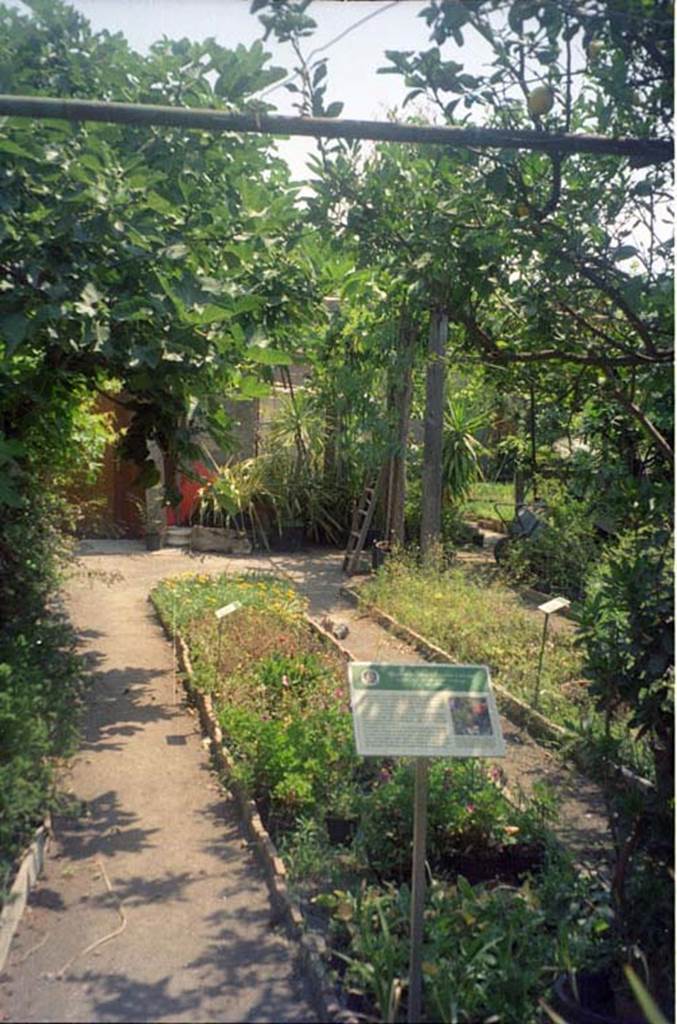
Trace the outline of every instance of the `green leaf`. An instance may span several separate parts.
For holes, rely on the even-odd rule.
[[[23,341],[27,333],[28,321],[22,314],[15,313],[3,317],[0,321],[0,336],[6,343],[6,355],[11,356],[15,350]]]
[[[629,966],[624,966],[624,972],[636,998],[647,1020],[648,1024],[668,1024],[668,1021],[656,1004],[642,983],[633,969]]]
[[[150,191],[146,194],[144,204],[152,209],[156,212],[163,214],[172,214],[176,212],[175,206],[155,192]]]
[[[264,365],[290,365],[294,362],[292,356],[279,349],[273,348],[264,348],[256,346],[249,347],[246,354],[249,359]]]
[[[0,476],[0,505],[5,505],[14,508],[19,508],[23,506],[24,502],[19,492],[6,477]]]
[[[331,118],[335,118],[339,116],[343,110],[344,104],[338,101],[333,101],[335,102],[330,103],[325,112],[325,116]]]
[[[498,167],[485,178],[487,187],[496,194],[500,196],[505,196],[509,188],[509,179],[506,170],[502,167]]]
[[[241,314],[258,310],[262,307],[264,300],[258,296],[252,295],[242,295],[234,300],[232,307],[234,316],[241,315]]]
[[[202,326],[223,321],[229,319],[234,315],[232,309],[228,309],[214,304],[209,304],[199,312],[190,314],[189,319],[192,324]]]
[[[637,255],[639,251],[633,246],[625,245],[627,246],[622,246],[615,250],[611,255],[614,262],[619,262]]]
[[[38,159],[29,152],[10,140],[0,140],[0,152],[26,159],[35,161]]]
[[[97,306],[101,303],[103,296],[92,282],[85,285],[82,291],[80,300],[74,303],[74,307],[76,311],[85,316],[93,317],[97,312]]]
[[[190,251],[189,247],[182,243],[177,243],[169,246],[162,250],[163,255],[172,260],[176,260],[181,259],[187,255]]]
[[[251,375],[247,375],[241,379],[239,387],[239,394],[232,396],[236,398],[249,399],[264,397],[268,397],[272,392],[270,385]]]

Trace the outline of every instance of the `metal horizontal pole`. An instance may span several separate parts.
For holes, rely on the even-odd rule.
[[[221,132],[236,132],[371,140],[463,147],[525,149],[554,153],[578,153],[638,157],[650,164],[671,160],[674,154],[674,140],[623,138],[607,138],[602,136],[555,134],[530,130],[514,130],[470,127],[426,126],[389,122],[228,112],[222,110],[27,96],[0,95],[0,115],[38,119],[63,119],[73,121],[93,121],[133,125],[166,126]]]

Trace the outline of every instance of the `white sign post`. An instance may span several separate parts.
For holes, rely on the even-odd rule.
[[[548,629],[550,615],[569,607],[571,602],[567,599],[562,597],[556,597],[538,606],[538,610],[544,614],[544,622],[534,695],[533,706],[535,710],[538,710],[540,698],[540,684],[543,661]]]
[[[236,601],[215,610],[214,614],[218,624],[217,655],[217,675],[221,659],[222,633],[222,629],[223,619],[237,610],[241,607],[241,602]]]
[[[488,667],[471,665],[386,664],[354,662],[348,666],[355,737],[358,754],[370,756],[406,756],[416,758],[415,777],[408,1009],[408,1024],[419,1024],[422,1005],[422,949],[424,920],[428,769],[429,757],[495,757],[506,753]]]

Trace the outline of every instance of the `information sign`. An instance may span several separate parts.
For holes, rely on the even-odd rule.
[[[354,728],[357,750],[360,755],[431,757],[493,757],[505,755],[505,747],[487,665],[443,665],[355,662],[348,665]]]
[[[505,747],[488,667],[480,665],[444,665],[355,662],[348,666],[352,709],[357,752],[366,756],[409,756],[415,758],[414,819],[412,866],[408,1024],[420,1024],[422,1003],[422,959],[425,895],[425,865],[428,757],[493,757],[505,755]]]

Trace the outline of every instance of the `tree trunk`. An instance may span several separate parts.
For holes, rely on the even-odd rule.
[[[443,416],[444,408],[445,354],[448,330],[448,316],[440,311],[434,311],[431,318],[426,385],[426,407],[424,429],[424,457],[422,486],[421,549],[425,558],[441,537]]]
[[[389,411],[395,421],[394,432],[394,449],[389,461],[385,538],[392,543],[404,545],[404,526],[406,487],[406,456],[413,389],[413,361],[415,336],[413,326],[407,317],[402,319],[399,336],[400,348],[388,397]]]

